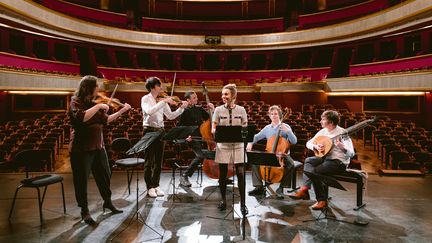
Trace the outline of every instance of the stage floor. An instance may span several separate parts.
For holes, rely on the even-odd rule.
[[[49,186],[43,208],[44,223],[40,224],[38,211],[36,190],[23,188],[19,193],[11,223],[8,222],[8,215],[15,189],[19,182],[23,178],[23,174],[0,174],[1,193],[0,198],[0,242],[148,242],[229,242],[241,236],[239,200],[237,186],[234,190],[234,216],[225,214],[230,210],[232,194],[228,189],[229,206],[226,212],[220,212],[217,208],[220,197],[217,182],[204,176],[203,186],[199,187],[196,182],[196,174],[191,179],[193,186],[189,189],[177,188],[177,197],[174,203],[172,197],[171,173],[163,173],[161,177],[161,187],[166,193],[165,197],[153,199],[146,197],[145,184],[141,173],[139,185],[139,212],[145,221],[145,226],[132,217],[136,211],[136,181],[134,176],[131,196],[127,191],[126,173],[114,171],[112,179],[113,202],[123,213],[115,215],[102,212],[102,201],[92,178],[89,183],[89,201],[91,213],[98,223],[96,227],[89,226],[80,221],[80,209],[76,206],[71,173],[64,173],[65,183],[67,214],[63,214],[60,185]],[[380,177],[376,175],[369,175],[365,198],[366,207],[358,211],[354,211],[355,201],[355,184],[341,182],[349,191],[330,189],[331,197],[331,214],[338,218],[352,222],[362,220],[370,224],[363,226],[329,220],[302,222],[318,217],[320,213],[309,208],[315,201],[295,201],[287,197],[283,200],[269,199],[247,196],[246,203],[249,210],[246,221],[246,241],[267,242],[429,242],[432,237],[432,177]],[[252,190],[250,173],[247,173],[247,190]],[[132,224],[124,232],[116,236],[132,220]],[[212,218],[226,216],[226,220]]]

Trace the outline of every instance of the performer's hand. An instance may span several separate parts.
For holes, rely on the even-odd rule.
[[[282,130],[287,133],[290,131],[291,131],[291,128],[290,130],[286,124],[282,124],[281,126],[281,130]]]
[[[185,108],[188,107],[188,102],[186,101],[182,101],[182,103],[181,108]]]
[[[189,142],[191,142],[192,141],[192,137],[190,136],[188,136],[185,140]]]
[[[320,152],[323,152],[325,149],[323,144],[315,144],[314,147],[314,149]]]
[[[108,112],[109,108],[110,107],[106,104],[100,103],[102,104],[98,104],[98,108],[104,111],[104,112]]]
[[[335,144],[335,146],[339,147],[341,150],[345,151],[345,145],[342,143],[341,138],[337,138],[339,139],[336,139]]]
[[[213,103],[209,103],[206,105],[210,108],[208,109],[214,110],[215,108]]]
[[[253,146],[253,144],[249,143],[248,142],[246,149],[247,151],[251,151]]]

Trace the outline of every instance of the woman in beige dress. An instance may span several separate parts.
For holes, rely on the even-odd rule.
[[[243,172],[244,168],[243,164],[244,160],[244,143],[217,143],[216,148],[215,162],[219,164],[220,175],[219,180],[219,186],[222,198],[218,208],[222,211],[226,209],[226,196],[227,176],[228,166],[235,164],[236,173],[238,180],[238,185],[242,202],[244,202],[244,183]],[[229,84],[223,87],[221,97],[224,104],[216,108],[213,115],[212,124],[212,131],[214,134],[217,126],[247,126],[247,114],[244,107],[235,104],[237,93],[236,84]]]

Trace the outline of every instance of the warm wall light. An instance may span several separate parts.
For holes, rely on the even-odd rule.
[[[422,96],[426,93],[424,92],[412,92],[406,91],[408,92],[397,91],[393,91],[391,92],[328,92],[327,95],[332,96]]]
[[[45,94],[50,95],[48,94],[57,95],[64,95],[71,94],[74,92],[64,91],[7,91],[11,94],[19,94],[23,95],[30,94]]]

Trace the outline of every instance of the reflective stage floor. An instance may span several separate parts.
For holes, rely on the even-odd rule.
[[[24,174],[0,174],[1,193],[0,198],[0,242],[187,242],[224,242],[237,241],[241,234],[238,189],[234,187],[234,214],[225,215],[230,210],[232,194],[230,188],[227,195],[229,199],[227,212],[220,212],[217,208],[220,196],[216,181],[205,177],[201,188],[195,182],[196,174],[191,179],[192,187],[188,189],[178,188],[174,202],[172,196],[171,173],[163,173],[161,177],[161,187],[166,193],[165,197],[153,199],[146,197],[145,185],[142,174],[140,174],[138,201],[139,212],[146,224],[136,221],[136,183],[135,176],[132,182],[130,196],[127,191],[126,174],[122,172],[114,172],[112,179],[113,202],[123,213],[114,215],[102,212],[102,201],[92,178],[89,183],[89,201],[91,213],[98,223],[96,227],[89,226],[80,221],[80,212],[75,200],[71,173],[61,174],[65,180],[67,215],[63,214],[60,185],[49,186],[43,208],[44,223],[40,225],[37,202],[37,192],[33,189],[20,189],[12,220],[8,223],[8,215],[15,189]],[[348,191],[342,191],[331,188],[329,193],[332,197],[330,215],[351,222],[365,221],[369,224],[364,226],[326,219],[303,222],[320,216],[320,211],[313,211],[310,207],[315,201],[295,201],[286,197],[282,200],[246,196],[246,203],[249,210],[246,220],[246,242],[428,242],[432,240],[432,177],[380,177],[376,175],[369,175],[364,200],[367,206],[358,211],[354,211],[355,201],[355,184],[341,182]],[[252,190],[250,173],[247,173],[247,190]],[[131,225],[117,236],[130,221]],[[226,216],[226,220],[212,218]],[[178,186],[178,172],[175,179]]]

